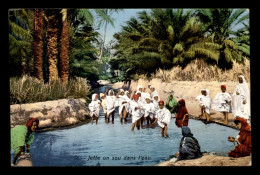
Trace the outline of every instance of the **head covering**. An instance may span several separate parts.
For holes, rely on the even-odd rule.
[[[180,99],[178,102],[181,108],[182,107],[186,107],[185,102],[185,100],[184,99]]]
[[[142,94],[142,92],[138,90],[135,94],[139,94],[138,93]]]
[[[112,91],[114,96],[114,92],[111,88],[108,92],[108,96],[110,96],[110,91],[111,93]]]
[[[225,88],[226,90],[226,85],[221,85],[221,88]]]
[[[137,87],[137,91],[139,91],[139,88],[143,88],[143,86],[142,85],[138,85]]]
[[[241,123],[241,126],[240,131],[251,131],[250,127],[246,120],[243,118],[239,117],[235,119],[234,122],[237,123]]]
[[[138,99],[140,97],[136,94],[134,94],[133,97],[133,99]]]
[[[161,101],[160,100],[159,94],[158,93],[154,93],[152,97],[152,100],[155,101],[154,97],[155,99],[156,95],[158,98],[157,102]]]
[[[106,95],[104,93],[100,93],[100,98],[101,98]]]
[[[193,135],[191,132],[190,128],[187,126],[182,126],[182,135],[185,137],[192,137]]]
[[[126,90],[124,93],[124,95],[126,95],[130,92]]]
[[[119,92],[124,92],[124,90],[122,89],[118,89],[121,91]]]
[[[155,89],[154,86],[153,87],[151,84],[150,89],[153,88]]]
[[[34,122],[36,122],[38,127],[39,123],[39,120],[35,118],[30,118],[27,122],[26,126],[28,130],[32,131],[31,130],[31,126],[32,127]]]
[[[96,101],[95,100],[97,94],[95,93],[93,94],[92,95],[92,101]]]
[[[174,95],[170,94],[167,99],[166,102],[166,104],[170,104],[168,105],[172,108],[176,106],[177,105],[177,101],[176,100],[173,96]],[[172,95],[172,100],[170,100],[170,98]]]
[[[163,104],[164,106],[164,101],[160,100],[159,103],[159,104]]]

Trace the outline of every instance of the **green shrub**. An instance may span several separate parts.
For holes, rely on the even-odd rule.
[[[37,78],[26,76],[24,76],[19,78],[15,77],[10,78],[10,104],[32,103],[37,102],[67,98],[81,98],[88,99],[87,94],[88,95],[90,90],[90,86],[85,79],[78,77],[71,79],[66,83],[61,81],[60,79],[46,83],[37,79]]]

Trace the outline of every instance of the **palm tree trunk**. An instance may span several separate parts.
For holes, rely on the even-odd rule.
[[[62,13],[63,17],[62,18],[62,27],[60,43],[61,44],[60,57],[60,64],[61,80],[66,82],[68,80],[69,72],[69,23],[67,19],[67,9],[63,9],[61,13]]]
[[[35,9],[34,18],[34,33],[33,48],[32,48],[33,50],[35,75],[38,79],[43,80],[43,28],[44,24],[43,17],[43,10],[39,9]]]
[[[99,59],[100,63],[101,61],[101,59],[103,54],[103,50],[105,42],[106,32],[107,26],[107,22],[106,20],[105,25],[104,37],[103,41],[100,54]]]
[[[55,10],[49,10],[48,12],[48,16],[47,33],[47,48],[49,67],[49,81],[55,80],[58,79],[58,70],[57,66],[58,60],[58,45],[57,41],[58,35],[58,22],[57,11]]]

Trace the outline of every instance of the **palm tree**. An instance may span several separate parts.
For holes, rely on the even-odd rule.
[[[43,14],[43,10],[41,9],[35,9],[34,16],[34,30],[33,47],[34,65],[35,71],[35,75],[38,79],[43,80],[43,31],[44,23]]]
[[[67,9],[63,9],[61,10],[62,16],[62,27],[60,41],[60,70],[61,80],[66,82],[68,80],[69,72],[69,23],[67,17]]]
[[[59,16],[58,16],[60,11],[56,9],[49,9],[47,10],[46,11],[46,15],[48,20],[47,27],[47,50],[48,54],[49,70],[49,81],[55,80],[58,79],[58,66],[57,68],[58,60],[58,36]]]
[[[100,63],[103,60],[101,60],[103,53],[104,46],[105,42],[107,27],[108,24],[110,24],[114,27],[115,27],[114,24],[114,19],[111,18],[112,14],[114,13],[118,13],[120,11],[124,11],[121,9],[102,9],[101,11],[105,14],[107,15],[105,17],[104,15],[99,13],[97,14],[97,18],[99,18],[99,22],[98,27],[100,27],[105,23],[104,33],[104,37],[103,41],[101,45],[101,48],[99,58]]]
[[[196,14],[199,18],[201,22],[203,22],[205,28],[206,34],[211,35],[212,39],[212,41],[216,44],[220,46],[219,53],[219,59],[218,66],[222,68],[231,68],[232,66],[232,60],[236,60],[238,62],[243,62],[242,52],[238,49],[236,44],[231,40],[230,35],[231,33],[232,35],[232,28],[243,21],[247,19],[248,19],[249,16],[243,17],[242,16],[246,10],[247,9],[240,9],[236,10],[232,9],[200,9],[196,11]]]
[[[13,76],[19,76],[22,74],[31,74],[33,71],[33,64],[31,44],[33,39],[33,21],[34,11],[29,9],[10,9],[9,12],[8,20],[9,26],[9,53],[10,75]]]

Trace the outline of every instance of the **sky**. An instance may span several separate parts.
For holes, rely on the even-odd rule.
[[[117,32],[121,31],[121,25],[125,25],[125,22],[129,20],[132,17],[137,17],[137,13],[142,11],[144,10],[148,12],[150,12],[150,9],[146,8],[148,9],[123,9],[125,10],[118,12],[120,13],[115,13],[110,17],[114,18],[115,29],[112,25],[108,25],[107,28],[107,30],[105,42],[105,45],[112,40],[113,40],[113,35]],[[97,31],[101,34],[102,39],[103,38],[104,30],[104,25],[102,28]],[[236,26],[232,29],[236,30],[242,27],[243,25],[241,24]],[[249,13],[247,10],[244,14],[245,15]],[[185,12],[185,9],[184,10]]]

